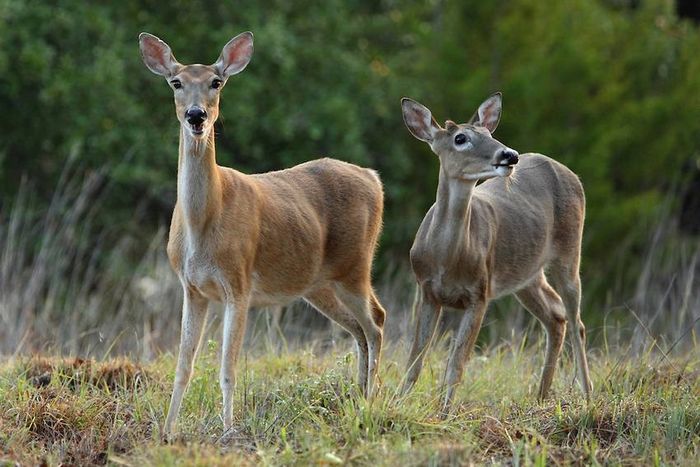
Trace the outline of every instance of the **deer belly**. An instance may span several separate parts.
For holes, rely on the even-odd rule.
[[[278,306],[285,305],[293,301],[303,294],[303,293],[296,294],[283,291],[265,282],[257,272],[254,272],[252,276],[251,306],[256,307]]]

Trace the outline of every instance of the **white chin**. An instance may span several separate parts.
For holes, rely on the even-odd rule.
[[[464,173],[461,178],[465,181],[474,181],[485,180],[496,177],[501,176],[495,167],[494,169],[477,173]]]
[[[197,129],[193,128],[191,125],[187,125],[186,128],[187,131],[192,137],[197,138],[202,138],[206,136],[208,134],[209,128],[208,126],[202,126],[201,128]]]
[[[496,175],[496,176],[503,177],[507,177],[511,175],[513,171],[513,167],[511,166],[497,166],[494,171]]]

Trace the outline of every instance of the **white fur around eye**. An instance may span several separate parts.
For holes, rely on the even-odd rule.
[[[471,151],[474,147],[471,141],[468,141],[461,145],[455,144],[455,148],[460,151]]]

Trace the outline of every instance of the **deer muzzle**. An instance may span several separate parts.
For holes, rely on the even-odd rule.
[[[500,150],[497,156],[494,166],[499,167],[509,167],[514,165],[518,163],[519,159],[519,154],[515,151],[509,148],[505,148]]]
[[[197,106],[193,106],[193,107],[187,110],[185,114],[185,118],[188,124],[190,124],[193,134],[203,134],[203,129],[204,123],[207,117],[207,114],[205,110]]]

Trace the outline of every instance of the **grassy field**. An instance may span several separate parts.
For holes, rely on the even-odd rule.
[[[670,359],[654,353],[634,359],[610,353],[590,352],[596,396],[589,405],[572,384],[573,369],[569,358],[564,358],[556,378],[553,397],[539,404],[535,399],[542,349],[540,345],[508,344],[480,351],[470,363],[453,414],[444,420],[436,416],[440,396],[439,385],[446,353],[442,345],[432,353],[414,392],[403,398],[396,393],[403,373],[403,346],[390,346],[384,354],[379,395],[369,403],[356,394],[354,355],[343,342],[331,350],[311,347],[294,352],[251,351],[240,363],[234,431],[222,434],[216,341],[207,342],[181,412],[178,437],[170,444],[160,442],[160,429],[168,403],[175,359],[167,354],[142,367],[125,359],[98,361],[49,357],[20,357],[6,360],[0,368],[0,464],[226,465],[257,464],[281,465],[336,464],[373,465],[453,465],[474,464],[551,465],[585,464],[654,465],[693,465],[700,459],[700,357],[697,352]]]
[[[586,403],[572,382],[571,360],[564,357],[549,400],[539,403],[534,399],[543,353],[542,342],[527,342],[522,336],[542,336],[539,326],[513,300],[496,302],[481,330],[481,349],[467,367],[466,378],[457,395],[455,412],[444,421],[437,416],[446,340],[430,355],[415,391],[403,398],[398,393],[414,321],[410,311],[414,277],[397,263],[395,276],[377,277],[377,290],[388,312],[379,395],[370,403],[358,396],[355,386],[355,357],[341,331],[303,305],[287,309],[274,327],[268,313],[251,313],[245,359],[240,360],[234,431],[222,434],[218,377],[218,340],[208,341],[180,415],[180,435],[170,444],[161,443],[160,431],[171,392],[175,357],[161,351],[177,349],[182,290],[164,255],[165,231],[158,232],[133,266],[133,239],[128,235],[116,242],[94,238],[89,221],[91,209],[100,208],[93,195],[99,179],[65,175],[47,212],[33,208],[29,190],[22,190],[15,203],[0,210],[0,465],[102,465],[209,465],[268,464],[272,465],[345,464],[374,465],[543,464],[697,465],[700,454],[700,297],[697,293],[700,244],[694,238],[679,238],[665,216],[652,231],[637,282],[610,283],[607,275],[590,274],[584,286],[584,318],[589,332],[589,356],[595,390],[593,402]],[[208,325],[211,336],[221,335],[220,322],[215,311]],[[64,359],[61,355],[91,356],[96,360]],[[638,254],[620,247],[620,259]],[[128,354],[132,359],[105,359]],[[276,343],[268,330],[277,328]],[[455,327],[452,318],[443,328]]]

